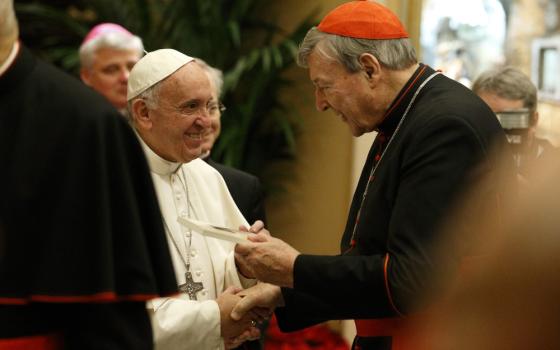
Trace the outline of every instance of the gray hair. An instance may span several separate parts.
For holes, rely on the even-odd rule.
[[[220,70],[209,65],[203,60],[199,58],[195,58],[195,60],[203,70],[207,73],[210,80],[216,90],[217,95],[218,99],[221,95],[224,81],[223,76],[223,72]]]
[[[107,48],[121,50],[136,50],[140,56],[144,50],[144,46],[140,37],[133,35],[131,36],[127,34],[119,32],[106,32],[82,45],[79,50],[80,63],[82,68],[90,68],[93,64],[96,51],[103,48]]]
[[[137,96],[128,101],[127,106],[127,110],[125,116],[130,123],[134,124],[133,110],[132,107],[134,101],[139,99],[143,100],[146,105],[149,109],[156,109],[159,103],[161,83],[166,79],[160,81],[147,89],[141,93]]]
[[[529,109],[531,114],[535,112],[537,107],[537,89],[528,76],[518,69],[513,67],[506,67],[487,71],[480,74],[473,84],[472,89],[476,94],[480,94],[486,92],[494,94],[502,98],[510,100],[522,100],[525,108]]]
[[[362,68],[359,59],[362,54],[367,53],[371,54],[376,57],[383,66],[392,70],[398,70],[405,69],[417,63],[416,53],[408,38],[398,39],[362,39],[347,37],[326,33],[319,31],[317,27],[314,27],[309,30],[299,48],[297,60],[298,65],[305,68],[308,68],[308,56],[316,49],[324,58],[335,60],[339,62],[350,72],[359,72]]]

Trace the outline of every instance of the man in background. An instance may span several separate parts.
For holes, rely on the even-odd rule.
[[[0,245],[3,249],[0,259],[0,349],[72,349],[149,350],[153,347],[150,319],[145,307],[147,300],[176,293],[177,287],[156,196],[145,158],[137,139],[127,123],[106,100],[69,75],[34,57],[18,39],[18,27],[11,0],[1,0],[0,5],[0,200]]]
[[[484,72],[476,79],[472,87],[473,91],[483,99],[497,116],[508,135],[508,139],[513,149],[518,172],[524,179],[530,178],[531,169],[535,164],[535,160],[546,158],[557,153],[556,148],[547,140],[536,136],[536,132],[539,116],[537,109],[537,89],[528,76],[515,67],[505,67]]]
[[[142,56],[144,48],[141,39],[131,33],[120,25],[112,23],[102,23],[93,27],[84,39],[79,49],[80,65],[80,77],[82,81],[102,95],[122,114],[126,111],[127,101],[126,97],[128,77],[133,66]]]

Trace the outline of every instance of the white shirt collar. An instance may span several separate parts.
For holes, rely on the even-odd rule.
[[[15,41],[13,45],[12,49],[6,60],[0,65],[0,77],[5,71],[9,70],[8,69],[14,61],[17,55],[20,46],[19,41]]]
[[[144,141],[137,133],[138,137],[146,155],[150,169],[154,172],[160,175],[169,175],[175,173],[180,167],[183,163],[173,162],[164,159],[154,152]]]

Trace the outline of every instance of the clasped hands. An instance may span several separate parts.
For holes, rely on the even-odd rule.
[[[242,244],[237,244],[235,248],[235,259],[238,270],[246,277],[260,280],[255,286],[242,290],[230,287],[216,299],[220,308],[222,327],[222,335],[225,340],[226,349],[230,349],[238,346],[246,340],[255,339],[260,336],[260,332],[255,323],[261,322],[270,316],[275,308],[284,305],[280,287],[293,287],[293,271],[295,260],[300,253],[282,240],[271,237],[269,232],[265,229],[262,221],[256,221],[247,231],[253,233],[248,236],[249,242]]]
[[[233,286],[228,288],[217,297],[216,301],[220,311],[220,319],[221,335],[224,340],[225,348],[230,349],[238,347],[244,342],[248,340],[260,339],[260,329],[256,326],[271,315],[273,310],[265,308],[253,307],[247,311],[243,310],[236,319],[232,317],[232,312],[243,299],[243,294],[246,290]]]

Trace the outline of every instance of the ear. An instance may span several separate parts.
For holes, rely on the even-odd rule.
[[[379,80],[380,76],[381,69],[381,65],[378,59],[373,55],[369,53],[365,53],[359,56],[359,61],[361,65],[367,78],[370,82],[375,83]]]
[[[91,74],[90,70],[85,68],[81,68],[80,71],[80,77],[81,79],[86,85],[91,86]]]
[[[530,125],[534,127],[536,127],[538,123],[539,119],[539,115],[538,111],[535,111],[531,117],[530,120]]]
[[[138,98],[133,101],[131,107],[131,116],[132,120],[137,127],[141,129],[148,130],[152,128],[153,121],[150,117],[149,109],[146,104],[144,100]]]

